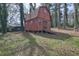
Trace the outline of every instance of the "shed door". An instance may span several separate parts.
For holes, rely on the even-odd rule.
[[[43,30],[46,31],[47,31],[47,21],[43,21]]]

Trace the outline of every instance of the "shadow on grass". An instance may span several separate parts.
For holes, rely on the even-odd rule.
[[[37,53],[37,55],[48,55],[47,51],[48,49],[48,48],[40,46],[36,41],[36,39],[31,35],[32,34],[27,32],[23,35],[28,39],[29,39],[29,45],[25,47],[27,48],[24,49],[29,49],[30,47],[30,51],[28,55],[31,55],[29,56],[33,55],[37,47],[38,50],[39,48],[39,53]],[[51,33],[47,34],[49,33],[31,33],[42,37],[44,37],[50,39],[55,39],[62,40],[66,40],[70,38],[71,38],[71,36],[67,34],[55,32]],[[41,51],[43,53],[40,54]]]
[[[43,55],[47,55],[47,52],[45,48],[41,46],[37,43],[35,38],[30,34],[32,33],[25,33],[23,34],[25,38],[29,40],[29,42],[24,44],[23,46],[20,45],[14,48],[15,49],[11,48],[7,48],[9,47],[3,49],[2,47],[3,50],[0,51],[4,52],[2,55],[2,56],[5,55],[3,56],[8,56],[9,54],[9,56],[13,55],[17,55],[15,54],[20,55],[30,55],[28,56],[39,55],[37,56]],[[23,54],[19,54],[19,52],[23,52]],[[26,52],[29,48],[30,51]],[[37,53],[36,51],[37,49]],[[4,51],[4,50],[5,50],[6,51]],[[27,53],[28,53],[29,54],[27,54]]]
[[[32,33],[27,33],[29,32],[23,34],[26,39],[29,39],[28,45],[27,43],[24,47],[24,48],[18,51],[17,52],[25,50],[30,49],[28,56],[29,54],[29,56],[33,56],[35,53],[36,49],[38,49],[39,50],[36,55],[47,55],[47,52],[45,48],[41,46],[37,43],[35,38],[30,34]]]
[[[50,39],[55,39],[62,40],[66,40],[70,38],[71,40],[71,36],[67,34],[63,33],[55,32],[51,32],[53,33],[33,33],[36,35]]]
[[[28,50],[29,49],[31,51],[28,51],[28,54],[24,54],[22,55],[27,55],[31,56],[35,55],[35,52],[37,56],[38,55],[48,55],[48,50],[49,50],[51,49],[47,47],[47,48],[39,45],[36,41],[36,37],[35,39],[31,34],[33,33],[31,33],[26,32],[25,34],[24,32],[24,37],[27,39],[29,39],[29,42],[25,44],[23,45],[25,46],[20,46],[14,49],[8,49],[7,51],[10,50],[12,52],[8,52],[10,53],[8,54],[7,53],[6,51],[5,56],[6,55],[14,55],[19,52]],[[33,34],[43,37],[50,39],[55,39],[62,40],[66,40],[72,37],[70,35],[61,33],[54,32],[52,33],[47,34],[49,33],[34,33]],[[50,50],[55,51],[53,49]],[[38,50],[37,53],[36,52],[36,50]],[[26,51],[25,53],[27,53]],[[3,54],[3,55],[4,55],[4,54]]]

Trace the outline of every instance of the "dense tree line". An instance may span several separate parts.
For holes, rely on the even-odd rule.
[[[57,28],[62,28],[67,29],[65,28],[69,27],[68,14],[68,8],[66,8],[70,5],[66,3],[60,3],[62,4],[58,3],[44,3],[40,5],[48,6],[46,7],[49,9],[51,16],[51,26]],[[0,19],[1,31],[3,34],[7,32],[7,22],[8,13],[7,9],[8,11],[7,4],[5,3],[0,3]],[[73,5],[74,7],[74,13],[73,11],[74,17],[73,15],[74,19],[74,23],[73,21],[74,25],[74,29],[78,29],[79,27],[79,17],[78,19],[79,12],[78,14],[79,10],[78,12],[79,8],[79,4],[75,3],[77,4],[74,3]],[[21,31],[24,31],[24,7],[23,3],[19,3],[16,5],[18,5],[20,9],[19,8],[20,15],[20,19],[21,23],[20,21],[21,25]],[[29,7],[30,5],[29,10],[30,14],[32,11],[33,13],[36,8],[36,3],[29,3]],[[64,10],[62,14],[61,9],[64,8]],[[62,16],[64,20],[62,22]]]
[[[57,28],[61,28],[61,27],[63,28],[66,29],[70,27],[71,28],[71,26],[69,25],[69,21],[68,21],[68,8],[67,8],[69,6],[71,7],[71,4],[63,3],[62,4],[60,3],[51,4],[51,7],[49,8],[49,10],[52,10],[52,12],[51,13],[53,14],[51,16],[52,16],[52,20],[53,22],[52,22],[52,26]],[[79,9],[79,4],[78,3],[74,3],[73,6],[74,7],[74,11],[72,16],[74,17],[74,22],[73,23],[74,23],[74,25],[71,25],[74,26],[74,29],[78,29],[79,28],[79,18],[78,18],[78,15],[79,15],[78,10]],[[63,22],[61,26],[61,15],[62,15],[62,13],[60,9],[64,8],[64,11],[63,11]],[[45,5],[48,7],[47,4],[44,4]],[[50,4],[48,4],[49,6]],[[61,7],[61,5],[63,6]],[[53,6],[55,7],[53,8]],[[50,9],[50,8],[52,8],[52,9]],[[55,15],[53,16],[53,15]],[[42,5],[43,5],[43,4]],[[74,15],[74,16],[73,16]]]

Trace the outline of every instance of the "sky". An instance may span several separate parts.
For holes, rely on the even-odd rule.
[[[21,16],[17,15],[20,14],[16,12],[16,13],[13,18],[12,20],[16,20],[17,18],[17,21],[14,21],[10,24],[19,24],[20,23],[19,18]],[[24,3],[24,9],[25,7],[24,11],[26,14],[29,10],[29,3]],[[69,6],[68,7],[68,12],[71,12],[74,11],[74,9],[73,5]],[[40,6],[40,3],[37,3],[36,6],[36,8]],[[13,7],[12,10],[16,9],[17,8]],[[10,17],[11,15],[13,13],[10,13]],[[63,7],[62,12],[64,9]],[[11,8],[10,7],[10,9],[11,9]],[[8,17],[8,19],[9,19],[9,18]],[[72,10],[72,11],[71,11],[71,10]]]
[[[29,10],[29,6],[30,8],[29,3],[24,3],[25,10],[26,14]],[[36,3],[36,8],[40,6],[40,3]]]
[[[25,10],[26,14],[29,10],[29,3],[24,3]],[[74,7],[72,3],[71,6],[66,7],[68,8],[68,13],[72,11],[74,11]],[[36,7],[39,7],[40,5],[40,3],[36,3]],[[64,8],[60,9],[63,11],[64,11]]]

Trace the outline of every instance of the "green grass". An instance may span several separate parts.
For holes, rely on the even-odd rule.
[[[11,32],[13,33],[8,33],[3,36],[0,36],[0,55],[9,56],[13,55],[13,56],[17,55],[15,56],[19,55],[23,56],[21,55],[25,56],[26,54],[26,56],[31,55],[29,56],[34,55],[43,56],[44,55],[53,56],[57,55],[55,56],[65,56],[74,55],[72,56],[77,55],[79,55],[79,37],[69,36],[71,35],[60,33],[51,34],[43,33],[35,33],[37,34],[31,33],[27,33],[15,32]]]

